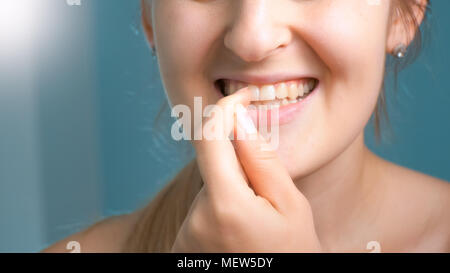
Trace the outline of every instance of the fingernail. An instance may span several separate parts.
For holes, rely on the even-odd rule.
[[[238,105],[236,113],[237,115],[237,119],[239,123],[244,129],[247,134],[256,134],[257,132],[257,130],[245,107],[244,108],[241,104],[240,108]]]

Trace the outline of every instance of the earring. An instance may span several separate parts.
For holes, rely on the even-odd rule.
[[[405,57],[407,52],[407,47],[403,44],[401,44],[397,46],[394,50],[393,54],[396,58],[401,59]]]
[[[153,59],[156,59],[156,50],[155,46],[153,46],[151,47],[152,55]]]

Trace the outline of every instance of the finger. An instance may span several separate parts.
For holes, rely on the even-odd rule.
[[[228,136],[234,132],[234,113],[236,106],[240,104],[245,107],[250,103],[251,97],[251,92],[248,88],[244,88],[233,94],[223,98],[216,103],[211,111],[211,115],[203,120],[203,124],[195,130],[202,130],[202,138],[199,140],[194,140],[193,145],[197,153],[197,158],[198,166],[206,187],[206,191],[213,196],[219,198],[227,198],[248,193],[250,189],[247,183],[245,173],[240,164],[233,146]],[[217,138],[210,138],[214,136]]]
[[[268,143],[256,129],[254,124],[247,111],[243,109],[236,114],[237,121],[235,130],[241,133],[243,137],[234,139],[234,145],[238,156],[255,194],[261,196],[269,201],[275,208],[281,212],[286,212],[293,208],[292,204],[298,201],[300,192],[295,185],[286,168],[282,163],[278,156],[275,149],[271,149],[272,146]]]

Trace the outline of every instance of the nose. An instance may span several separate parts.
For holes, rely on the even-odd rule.
[[[287,46],[291,40],[291,33],[288,26],[282,19],[282,8],[279,2],[283,0],[241,0],[239,1],[234,1],[232,21],[227,30],[224,40],[225,46],[241,59],[246,62],[259,62],[272,55],[277,51]]]

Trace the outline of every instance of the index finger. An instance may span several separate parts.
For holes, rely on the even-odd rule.
[[[208,193],[219,198],[236,196],[246,192],[251,188],[248,187],[246,175],[241,166],[233,145],[228,137],[233,133],[234,125],[234,115],[238,104],[246,107],[251,103],[252,93],[248,88],[243,88],[236,92],[219,100],[214,106],[210,107],[209,112],[211,115],[202,120],[202,124],[196,126],[195,130],[202,130],[201,140],[193,140],[193,145],[197,153],[197,160],[200,171]],[[215,137],[211,139],[211,135],[204,137],[204,133],[211,134],[212,132]]]

